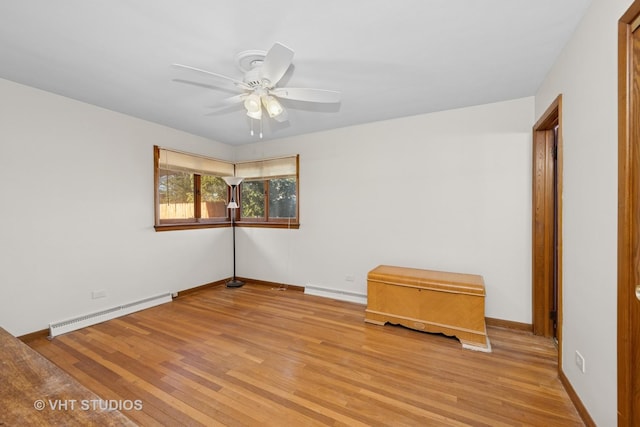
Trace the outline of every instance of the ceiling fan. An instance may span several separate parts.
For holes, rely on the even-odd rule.
[[[220,107],[239,103],[243,103],[247,115],[252,119],[260,120],[260,129],[262,129],[262,124],[263,109],[270,118],[280,122],[288,121],[288,114],[278,99],[285,99],[316,103],[339,103],[341,99],[341,93],[337,91],[311,88],[299,88],[277,87],[278,82],[282,79],[292,63],[294,51],[281,43],[275,43],[268,52],[260,51],[247,51],[239,53],[236,57],[239,67],[244,73],[242,80],[187,65],[172,64],[176,67],[197,72],[218,78],[231,83],[244,92],[221,101]],[[253,124],[250,132],[253,136]],[[260,136],[262,139],[262,130],[260,131]]]

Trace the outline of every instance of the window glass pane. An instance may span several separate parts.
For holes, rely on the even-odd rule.
[[[241,200],[240,204],[241,212],[241,218],[246,219],[261,219],[265,218],[265,186],[264,181],[244,181],[241,185]]]
[[[158,185],[160,206],[160,220],[173,219],[193,219],[195,215],[194,210],[194,178],[193,174],[164,170],[159,170],[159,181]]]
[[[274,219],[279,218],[296,218],[296,204],[297,200],[296,195],[296,178],[279,178],[269,180],[269,217]]]
[[[228,186],[220,177],[208,175],[201,175],[201,218],[212,218],[223,219],[227,217],[227,210],[226,206],[227,202],[227,192]]]

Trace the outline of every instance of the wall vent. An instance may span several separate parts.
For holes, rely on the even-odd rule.
[[[62,321],[49,324],[49,338],[53,338],[59,335],[119,317],[138,311],[158,305],[172,301],[171,293],[167,293],[156,296],[147,298],[137,301],[85,315]]]
[[[367,304],[367,295],[338,289],[321,287],[316,286],[309,284],[305,285],[305,293],[311,295],[324,297],[331,298],[344,301],[354,302],[362,304]]]

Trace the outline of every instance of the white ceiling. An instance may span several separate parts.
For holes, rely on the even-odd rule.
[[[289,114],[289,121],[281,124],[264,119],[264,140],[365,123],[534,95],[541,82],[581,18],[591,0],[181,0],[120,0],[98,1],[74,0],[0,0],[0,77],[233,145],[258,141],[258,136],[249,136],[249,121],[240,104],[218,111],[208,107],[240,92],[223,81],[172,67],[171,63],[182,63],[242,79],[234,58],[241,50],[267,50],[277,41],[295,50],[293,65],[278,86],[322,88],[342,91],[342,103],[335,105],[282,101]]]

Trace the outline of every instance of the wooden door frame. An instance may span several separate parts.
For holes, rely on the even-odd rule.
[[[562,140],[562,95],[559,95],[552,103],[533,127],[532,232],[532,276],[533,330],[534,334],[549,337],[553,336],[553,323],[550,315],[553,301],[552,286],[554,255],[553,240],[553,206],[554,202],[553,185],[554,166],[553,151],[554,128],[558,125],[557,142],[557,151],[555,163],[557,170],[557,215],[558,215],[556,263],[557,267],[557,327],[556,332],[558,340],[558,367],[561,371],[562,353],[562,180],[563,149]]]
[[[631,426],[634,415],[640,408],[634,408],[634,387],[631,379],[638,376],[640,372],[634,371],[633,356],[634,346],[629,342],[634,332],[631,320],[631,304],[634,303],[631,293],[637,279],[635,266],[639,261],[639,255],[633,244],[639,231],[634,225],[633,217],[640,209],[637,184],[640,174],[637,165],[637,160],[640,155],[640,149],[632,143],[632,139],[638,140],[639,136],[633,132],[631,118],[638,115],[637,106],[638,100],[631,104],[633,76],[631,70],[633,60],[630,54],[631,38],[637,20],[640,15],[640,1],[636,0],[619,20],[618,27],[618,263],[618,297],[617,334],[618,426]]]

